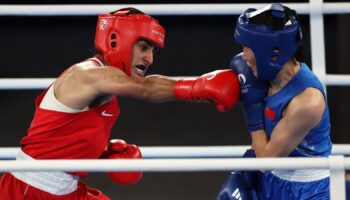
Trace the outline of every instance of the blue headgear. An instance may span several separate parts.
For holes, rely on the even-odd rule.
[[[271,4],[259,10],[250,8],[240,15],[237,21],[235,35],[236,42],[244,46],[250,47],[256,57],[257,70],[258,78],[266,80],[273,80],[282,67],[295,53],[301,43],[302,35],[300,26],[296,12],[280,4]]]

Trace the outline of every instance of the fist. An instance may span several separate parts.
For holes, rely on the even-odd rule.
[[[240,95],[239,88],[239,84],[236,73],[231,70],[216,70],[216,71],[205,74],[198,78],[195,84],[194,83],[192,94],[194,98],[202,99],[206,99],[210,101],[215,103],[217,110],[222,112],[227,111],[234,107],[238,101]]]
[[[194,79],[184,79],[177,81],[174,87],[174,93],[177,100],[187,101],[206,102],[212,102],[216,104],[217,110],[222,112],[227,111],[234,107],[238,101],[240,94],[239,87],[239,83],[237,78],[237,74],[232,70],[217,70],[212,72],[211,72]]]
[[[246,121],[249,131],[252,132],[257,130],[264,129],[265,125],[264,124],[264,115],[265,103],[264,99],[267,95],[269,87],[269,82],[267,81],[256,78],[244,59],[243,60],[242,52],[233,58],[229,66],[237,73],[240,82],[240,86],[241,94],[240,101],[243,105]]]
[[[240,88],[241,94],[240,99],[241,103],[246,104],[250,104],[258,102],[263,101],[263,98],[267,96],[267,94],[269,86],[269,82],[255,77],[253,73],[246,63],[242,56],[242,52],[233,58],[230,63],[230,67],[238,74],[238,78],[240,83]]]
[[[109,159],[141,159],[142,155],[140,150],[136,145],[132,144],[127,144],[124,140],[114,139],[112,140],[111,140],[107,147],[107,151],[109,152]],[[109,172],[108,175],[109,177],[114,183],[126,185],[131,184],[137,183],[142,177],[143,176],[143,172]]]

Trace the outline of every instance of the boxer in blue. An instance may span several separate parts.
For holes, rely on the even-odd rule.
[[[330,155],[332,146],[330,138],[330,124],[329,113],[326,96],[324,89],[318,78],[312,73],[308,66],[297,57],[302,45],[302,37],[299,19],[295,11],[280,4],[272,4],[260,9],[247,9],[237,20],[235,35],[236,42],[243,46],[243,53],[236,55],[230,63],[230,67],[237,72],[241,88],[241,96],[240,100],[243,106],[247,124],[252,140],[252,146],[257,157],[326,157]],[[245,199],[281,199],[285,200],[314,199],[329,199],[329,170],[273,170],[261,173],[253,178],[254,184],[249,183],[245,177],[241,178],[231,175],[219,193],[217,200],[223,200],[240,199],[235,192],[234,188],[239,188],[240,196],[249,195],[251,189],[255,190],[257,197],[249,197]],[[253,185],[246,190],[233,179],[238,179],[243,182],[245,187]],[[224,191],[234,192],[229,193]]]

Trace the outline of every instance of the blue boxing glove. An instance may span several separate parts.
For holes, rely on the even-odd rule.
[[[246,200],[254,200],[258,199],[256,193],[255,188],[258,176],[259,176],[260,172],[258,171],[232,171],[226,181],[219,192],[217,196],[217,200],[235,200],[239,199]],[[245,153],[243,157],[255,157],[255,153],[253,149],[248,149]]]
[[[238,74],[238,78],[240,83],[240,90],[241,94],[240,97],[240,101],[243,105],[246,121],[248,128],[250,132],[262,129],[264,129],[264,111],[265,107],[264,98],[267,94],[269,86],[269,82],[256,78],[249,67],[247,66],[246,62],[242,57],[242,52],[233,58],[230,63],[230,67]]]
[[[219,192],[216,199],[219,200],[235,200],[239,199],[246,200],[251,200],[253,195],[252,194],[252,193],[245,183],[242,174],[234,172],[231,172],[230,175]]]

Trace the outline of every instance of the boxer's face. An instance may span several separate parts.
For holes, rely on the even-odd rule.
[[[248,66],[252,71],[255,77],[257,77],[257,72],[256,61],[255,56],[253,52],[249,47],[243,46],[243,58],[246,62]]]
[[[143,77],[145,74],[150,65],[153,63],[153,59],[155,48],[151,43],[144,40],[137,40],[133,46],[131,55],[130,66],[131,76],[136,76]]]

